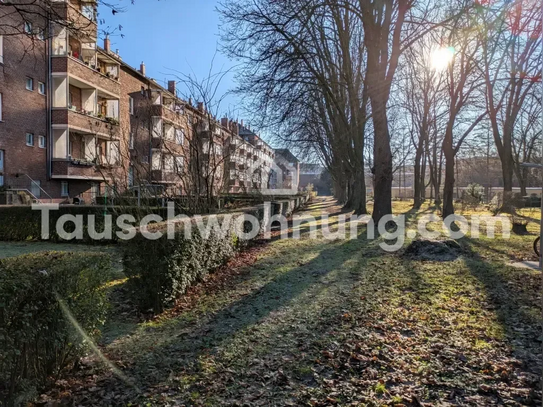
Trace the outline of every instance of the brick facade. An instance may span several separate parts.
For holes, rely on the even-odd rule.
[[[273,150],[252,133],[244,140],[239,133],[245,127],[226,119],[218,121],[201,106],[195,107],[177,97],[174,81],[164,88],[146,76],[144,66],[136,69],[123,62],[120,57],[109,50],[109,40],[105,41],[104,48],[98,47],[95,14],[81,6],[79,0],[54,3],[58,13],[75,23],[71,28],[52,22],[52,31],[46,40],[22,33],[3,37],[3,61],[0,65],[0,92],[2,99],[2,119],[0,123],[0,148],[4,155],[4,169],[0,168],[0,175],[6,188],[25,189],[44,198],[50,197],[60,202],[68,202],[77,197],[88,202],[108,184],[122,192],[133,185],[162,185],[164,191],[174,195],[195,193],[191,185],[211,168],[215,169],[212,178],[214,192],[249,192],[265,187],[265,183],[254,183],[248,174],[241,182],[237,178],[248,166],[226,155],[241,157],[236,148],[245,144],[242,156],[244,163],[252,162]],[[26,133],[34,134],[34,146],[27,145]],[[27,77],[33,80],[33,90],[26,90]],[[45,146],[39,147],[39,135],[46,138]],[[39,93],[39,83],[44,84],[45,94]],[[38,192],[32,180],[36,181],[42,189]],[[35,25],[47,26],[37,21]]]

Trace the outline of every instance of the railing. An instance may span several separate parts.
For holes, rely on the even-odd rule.
[[[26,174],[19,174],[27,178],[30,182],[31,187],[36,186],[39,188],[41,193],[45,194],[48,198],[43,198],[35,196],[27,187],[23,186],[13,186],[7,189],[11,191],[16,191],[23,192],[29,195],[31,199],[37,203],[43,203],[47,202],[51,203],[53,202],[53,198],[36,182],[29,176]]]

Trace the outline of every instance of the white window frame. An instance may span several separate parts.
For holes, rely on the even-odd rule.
[[[34,89],[33,87],[34,83],[33,78],[29,77],[26,77],[25,88],[29,91],[33,91]],[[29,86],[29,82],[30,84],[30,89]]]
[[[61,197],[69,197],[69,185],[68,181],[61,181]]]
[[[38,81],[38,91],[41,95],[45,95],[46,93],[45,83]],[[42,90],[43,88],[43,92]]]
[[[184,145],[185,136],[185,132],[184,129],[175,128],[175,140],[178,145]],[[179,133],[181,138],[178,137]]]
[[[34,134],[32,133],[26,133],[25,138],[26,145],[29,146],[33,147],[34,145]],[[31,136],[31,145],[29,142],[29,136]]]
[[[175,163],[174,161],[175,171],[179,173],[180,172],[184,169],[184,156],[176,156],[174,157]]]
[[[38,138],[38,147],[43,149],[46,148],[46,140],[45,136],[39,135]]]
[[[129,112],[132,116],[134,113],[134,100],[130,95],[129,97]]]

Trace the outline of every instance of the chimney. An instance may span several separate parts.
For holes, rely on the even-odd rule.
[[[244,123],[242,118],[240,122],[241,127],[244,127]]]
[[[225,117],[221,119],[221,126],[225,128],[228,128],[228,119],[229,118]]]
[[[172,81],[168,81],[168,91],[173,94],[176,95],[176,81],[174,80],[170,80]]]
[[[204,111],[204,103],[202,102],[198,102],[197,105],[198,110],[202,112]]]
[[[105,39],[104,40],[104,50],[109,53],[110,51],[110,42],[109,35],[106,35]]]
[[[190,96],[188,102],[189,106],[191,106],[192,108],[193,104],[192,99]]]
[[[146,76],[146,67],[143,61],[142,61],[140,65],[140,70],[139,70],[142,75],[145,76]]]

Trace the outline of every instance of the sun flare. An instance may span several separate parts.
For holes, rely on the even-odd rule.
[[[455,53],[454,47],[443,47],[437,49],[432,52],[430,61],[431,63],[431,67],[437,71],[441,71],[447,68],[452,61]]]

